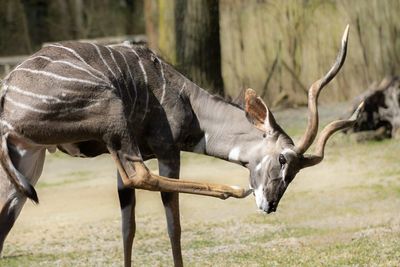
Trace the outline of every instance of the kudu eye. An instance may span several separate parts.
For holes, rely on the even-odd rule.
[[[286,159],[283,154],[280,154],[279,157],[279,162],[281,165],[282,166],[287,163]]]

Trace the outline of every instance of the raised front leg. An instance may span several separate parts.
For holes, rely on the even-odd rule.
[[[253,191],[249,189],[247,190],[234,186],[223,185],[208,183],[204,183],[178,180],[164,177],[150,173],[150,172],[144,164],[138,152],[136,154],[137,149],[130,144],[129,146],[121,146],[118,150],[108,145],[107,147],[111,155],[115,161],[122,179],[123,183],[126,187],[142,189],[151,191],[170,192],[176,192],[193,194],[216,197],[222,199],[226,199],[230,197],[243,198],[249,195]]]
[[[120,203],[122,219],[122,235],[123,239],[124,259],[124,267],[131,267],[132,251],[133,242],[136,228],[135,215],[135,206],[136,202],[135,195],[135,190],[131,188],[126,188],[123,183],[121,177],[118,172],[118,194]]]
[[[179,199],[179,194],[175,192],[174,193],[168,192],[161,192],[162,199],[165,211],[167,222],[167,227],[172,249],[172,251],[174,262],[174,266],[177,267],[183,266],[182,254],[181,251],[181,229],[180,222]],[[159,174],[163,176],[179,179],[180,162],[179,153],[178,151],[175,156],[170,155],[170,159],[158,159],[159,170]]]

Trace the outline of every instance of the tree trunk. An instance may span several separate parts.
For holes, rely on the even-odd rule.
[[[217,93],[223,96],[224,92],[221,71],[220,36],[219,31],[219,0],[192,1],[180,0],[168,1],[168,4],[161,0],[145,0],[146,28],[150,47],[154,48],[168,61],[174,65],[181,72],[200,86],[207,89],[213,93]]]
[[[224,95],[221,71],[220,36],[219,35],[219,9],[218,0],[193,1],[177,0],[175,8],[175,19],[177,67],[180,71],[201,86],[221,95]]]
[[[26,54],[32,51],[30,35],[29,36],[28,22],[25,13],[25,9],[21,0],[0,0],[0,25],[1,29],[0,34],[0,55]]]

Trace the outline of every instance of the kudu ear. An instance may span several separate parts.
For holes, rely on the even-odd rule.
[[[246,116],[248,119],[254,126],[268,134],[272,134],[277,128],[277,124],[273,115],[264,102],[256,93],[253,89],[250,88],[245,91],[245,108]]]

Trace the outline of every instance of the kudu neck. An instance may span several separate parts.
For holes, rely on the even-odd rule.
[[[191,83],[187,91],[193,111],[198,120],[200,129],[205,135],[197,147],[193,152],[199,153],[212,156],[242,165],[247,166],[251,160],[251,156],[256,150],[261,149],[263,133],[252,125],[247,119],[244,110],[233,104],[228,102],[221,98],[210,94],[196,85]]]

